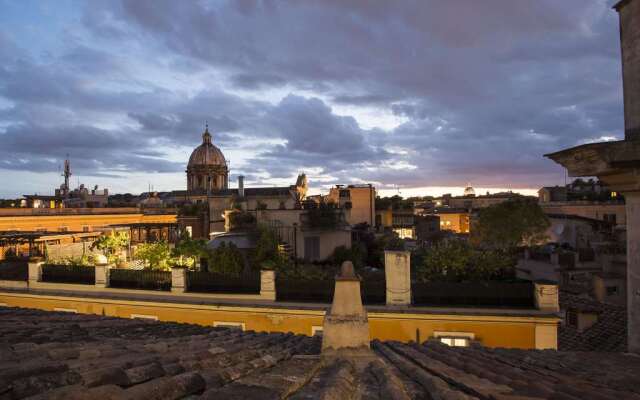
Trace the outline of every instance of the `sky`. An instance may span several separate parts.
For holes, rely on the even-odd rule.
[[[566,171],[542,155],[588,142],[623,139],[623,114],[618,22],[611,0],[426,0],[222,1],[129,0],[125,1],[57,1],[0,0],[0,197],[17,197],[23,194],[50,194],[62,181],[60,168],[67,154],[72,162],[72,184],[99,185],[118,193],[186,189],[185,167],[191,150],[201,143],[205,122],[229,163],[231,187],[242,174],[248,186],[292,185],[298,173],[307,173],[313,193],[336,184],[373,183],[383,194],[428,195],[450,192],[457,194],[469,183],[480,193],[510,189],[531,194],[544,185],[563,184]]]

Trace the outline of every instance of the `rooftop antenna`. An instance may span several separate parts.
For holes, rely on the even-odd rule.
[[[68,198],[69,194],[70,187],[69,186],[70,184],[69,179],[72,174],[71,174],[69,158],[69,154],[67,152],[66,158],[64,162],[64,171],[62,175],[65,179],[64,186],[65,198]]]

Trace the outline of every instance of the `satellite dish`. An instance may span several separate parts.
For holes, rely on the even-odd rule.
[[[558,236],[561,236],[563,233],[565,229],[565,227],[564,223],[562,223],[557,225],[552,229],[554,233]]]

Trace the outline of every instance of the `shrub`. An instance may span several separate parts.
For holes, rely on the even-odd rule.
[[[169,262],[171,255],[171,251],[168,244],[162,241],[160,242],[150,243],[146,243],[138,245],[135,255],[137,259],[143,260],[148,268],[154,270],[169,270]]]
[[[240,276],[244,268],[244,264],[242,255],[239,249],[233,243],[227,244],[226,242],[222,242],[219,247],[211,252],[209,268],[213,272],[231,276]]]

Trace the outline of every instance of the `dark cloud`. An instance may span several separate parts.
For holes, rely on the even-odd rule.
[[[557,179],[557,168],[541,154],[605,136],[622,136],[622,109],[617,18],[609,0],[581,0],[520,2],[496,0],[425,1],[331,0],[322,3],[248,0],[183,3],[167,0],[125,0],[87,5],[60,38],[61,47],[41,54],[0,26],[0,162],[0,168],[49,171],[66,152],[82,155],[77,167],[93,174],[182,171],[185,167],[159,149],[192,147],[199,143],[205,120],[222,150],[245,153],[241,172],[257,181],[267,174],[274,178],[287,178],[304,169],[343,183],[355,180],[412,186],[477,184],[537,187]],[[403,122],[394,129],[376,129],[366,115],[398,117]]]

